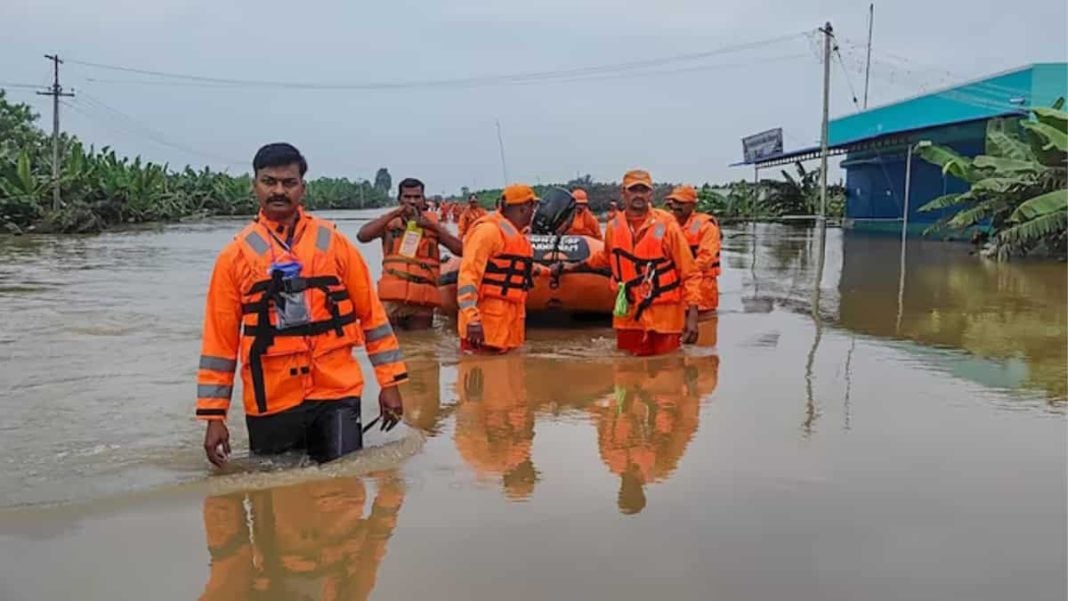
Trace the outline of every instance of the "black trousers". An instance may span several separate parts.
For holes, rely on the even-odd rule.
[[[362,448],[362,431],[359,396],[334,400],[306,400],[300,405],[276,414],[265,416],[245,416],[252,453],[259,455],[279,454],[291,451],[306,451],[311,458],[320,463],[333,460]]]

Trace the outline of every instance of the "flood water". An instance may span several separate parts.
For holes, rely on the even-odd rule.
[[[818,236],[810,229],[770,225],[729,227],[725,232],[720,315],[706,326],[716,345],[652,359],[621,357],[605,323],[532,327],[525,353],[494,358],[462,357],[452,328],[401,336],[412,381],[404,390],[408,425],[367,440],[376,447],[322,468],[301,467],[294,458],[262,463],[248,459],[239,409],[230,420],[237,459],[227,474],[212,476],[201,451],[202,426],[191,418],[204,290],[215,254],[243,224],[222,220],[86,237],[0,238],[0,600],[79,599],[353,599],[1062,600],[1066,597],[1066,360],[1066,271],[1063,263],[990,263],[969,255],[965,246],[910,240],[903,263],[898,239],[830,230],[820,286],[816,287]],[[329,214],[352,239],[368,212]],[[378,414],[373,379],[365,392],[364,421]],[[376,271],[381,252],[372,244],[361,248]]]

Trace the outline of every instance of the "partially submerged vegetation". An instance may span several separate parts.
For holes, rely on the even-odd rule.
[[[983,225],[990,229],[982,251],[985,256],[1003,259],[1031,254],[1068,258],[1068,118],[1062,97],[1052,108],[1032,108],[1030,118],[995,119],[988,123],[985,154],[973,158],[963,157],[948,147],[932,146],[918,148],[918,154],[927,161],[941,166],[944,174],[954,176],[972,185],[967,192],[940,196],[920,208],[923,212],[953,207],[960,209],[938,223],[929,231],[963,230]]]
[[[61,204],[53,208],[52,161],[51,137],[36,126],[37,116],[28,105],[8,102],[0,89],[0,231],[94,232],[119,224],[172,221],[188,217],[253,214],[256,210],[248,174],[233,175],[208,168],[173,170],[167,165],[120,156],[111,148],[87,147],[74,136],[62,133],[60,182]],[[308,182],[306,202],[311,209],[352,209],[384,206],[389,203],[389,173],[381,168],[374,184],[342,178],[318,178]]]

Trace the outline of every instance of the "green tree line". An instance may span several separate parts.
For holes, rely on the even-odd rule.
[[[68,133],[61,133],[60,207],[52,207],[52,138],[36,125],[38,117],[27,104],[9,102],[0,89],[0,231],[19,233],[27,231],[52,232],[95,232],[120,224],[173,221],[184,218],[218,215],[250,215],[257,211],[249,174],[233,175],[206,167],[196,170],[189,166],[175,171],[167,165],[121,156],[108,146],[98,149],[86,145]],[[391,203],[388,171],[384,168],[377,174],[375,184],[365,181],[323,177],[308,181],[305,203],[311,209],[355,209],[385,206]]]
[[[783,181],[766,179],[759,182],[738,181],[723,185],[704,184],[698,188],[698,210],[716,215],[719,219],[748,220],[774,219],[794,215],[814,215],[818,213],[820,197],[819,170],[807,171],[798,163],[795,167],[796,176],[783,169]],[[539,195],[551,187],[562,187],[569,190],[582,187],[587,193],[591,210],[599,213],[607,210],[610,202],[620,202],[620,183],[595,182],[589,174],[563,183],[533,186]],[[827,213],[829,217],[841,217],[845,204],[845,189],[840,183],[828,186]],[[502,192],[499,188],[473,191],[463,188],[458,198],[465,199],[472,193],[478,197],[480,204],[488,208],[495,205]],[[654,184],[654,202],[661,206],[675,185],[670,183]]]

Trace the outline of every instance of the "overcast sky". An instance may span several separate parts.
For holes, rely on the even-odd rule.
[[[832,117],[855,111],[848,82],[862,95],[868,2],[852,0],[751,0],[730,6],[706,0],[663,0],[641,3],[612,0],[520,0],[346,2],[339,0],[304,2],[227,0],[4,0],[0,5],[0,82],[46,84],[51,67],[41,54],[54,52],[81,61],[218,78],[313,83],[419,82],[619,64],[766,42],[696,60],[665,63],[641,72],[598,73],[595,78],[460,87],[371,90],[284,89],[247,86],[228,88],[162,79],[68,63],[62,69],[63,83],[80,93],[64,111],[64,127],[88,142],[173,165],[209,165],[242,173],[259,144],[284,139],[297,145],[310,160],[311,174],[371,178],[378,167],[387,166],[395,179],[412,175],[426,180],[430,193],[499,186],[503,180],[495,122],[501,121],[509,180],[548,183],[587,173],[600,180],[618,180],[627,168],[646,167],[658,181],[708,182],[751,177],[750,171],[727,167],[741,157],[740,137],[781,125],[787,149],[818,142],[822,76],[816,37],[802,35],[831,20],[840,41],[845,69],[836,62],[832,73]],[[874,106],[942,86],[1034,62],[1063,61],[1068,54],[1066,2],[1059,0],[1004,3],[985,0],[884,0],[876,3],[870,104]],[[26,90],[9,90],[10,99],[32,102],[49,125],[49,101]]]

